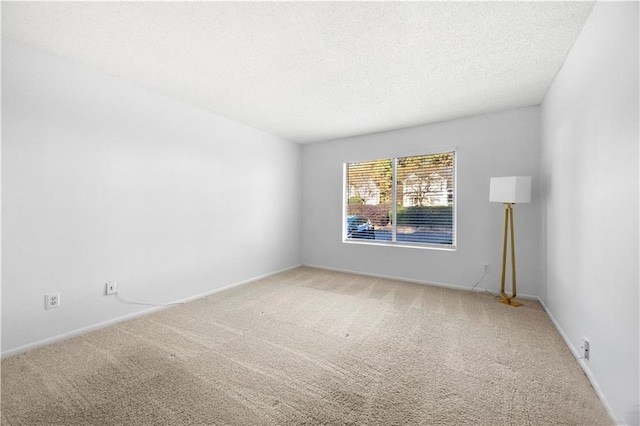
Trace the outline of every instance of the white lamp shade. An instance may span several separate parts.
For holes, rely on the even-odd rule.
[[[510,177],[494,177],[490,178],[490,202],[511,203],[529,203],[531,196],[531,176],[512,176]]]

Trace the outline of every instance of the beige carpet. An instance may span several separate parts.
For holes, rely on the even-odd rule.
[[[522,308],[512,308],[495,302],[488,295],[312,269],[303,267],[189,303],[14,357],[2,360],[2,425],[205,425],[314,425],[319,424],[402,425],[599,425],[612,424],[582,371],[539,304],[527,300]]]

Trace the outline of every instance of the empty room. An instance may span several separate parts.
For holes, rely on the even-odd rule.
[[[1,2],[1,66],[1,424],[14,425],[640,425],[640,255],[639,4],[635,2],[145,2]]]

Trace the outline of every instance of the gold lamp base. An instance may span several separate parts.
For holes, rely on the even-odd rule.
[[[516,271],[515,256],[514,235],[513,212],[513,203],[504,203],[505,207],[504,237],[503,244],[502,269],[501,280],[500,295],[496,300],[507,305],[515,307],[521,306],[523,304],[513,299],[516,297]],[[511,249],[512,290],[511,296],[508,296],[505,291],[506,271],[507,251],[508,237],[510,237]]]
[[[522,306],[523,304],[511,298],[498,297],[497,299],[496,297],[496,301],[515,307]]]

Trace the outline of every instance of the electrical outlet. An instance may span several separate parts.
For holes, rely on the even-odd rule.
[[[588,339],[583,337],[582,342],[583,357],[585,360],[589,360],[590,356],[590,344]]]
[[[45,309],[49,309],[58,308],[60,305],[60,293],[52,293],[50,294],[45,294]]]
[[[109,295],[117,293],[117,285],[116,281],[111,281],[106,283],[106,295]]]
[[[485,273],[489,273],[490,271],[490,264],[488,263],[484,263],[483,266],[483,270]]]

